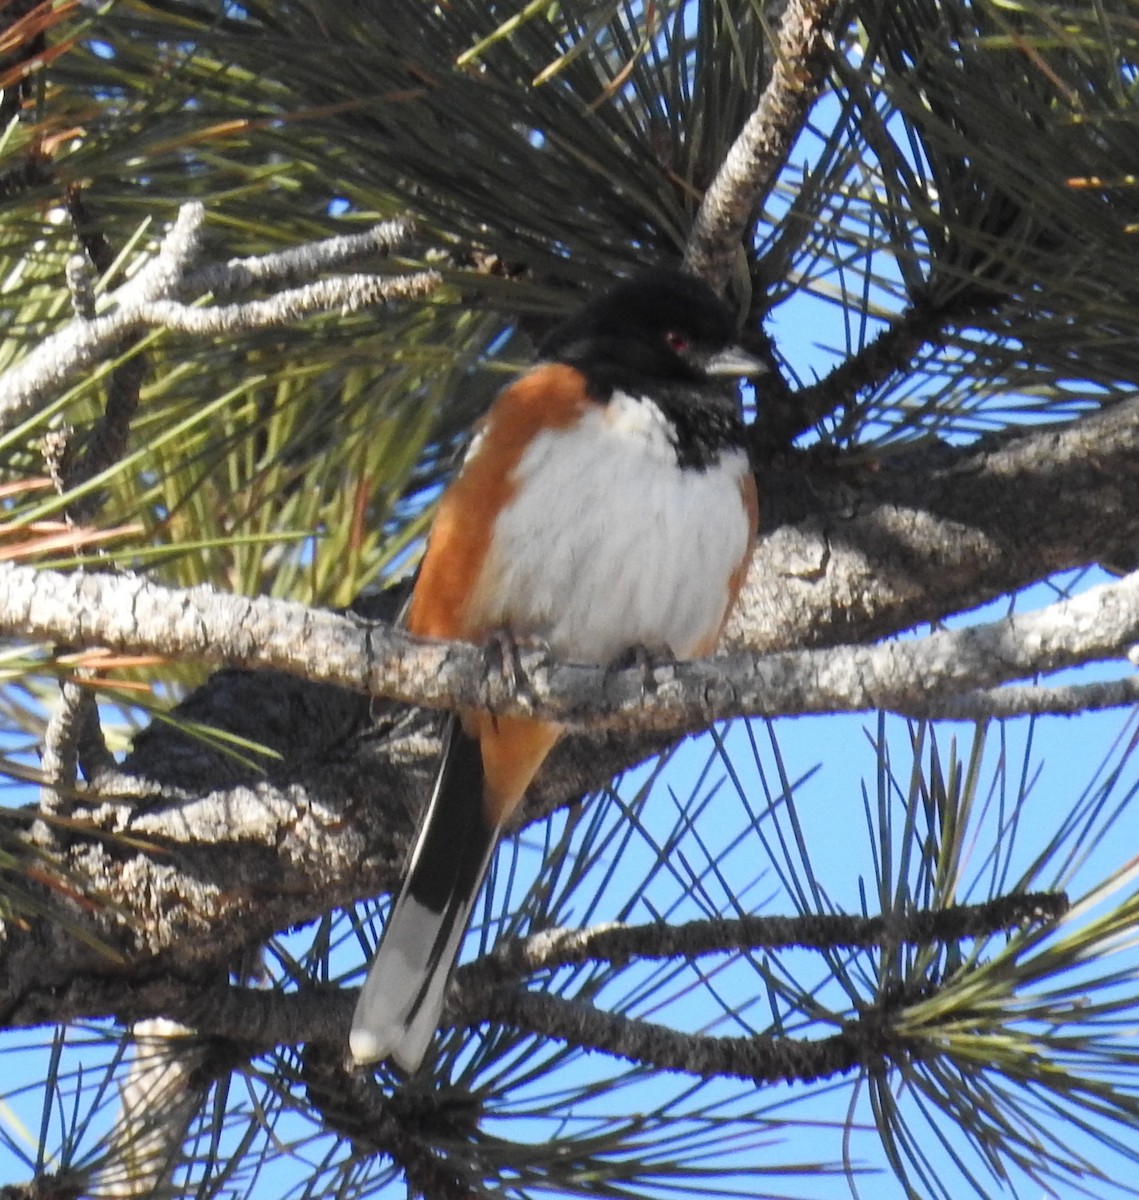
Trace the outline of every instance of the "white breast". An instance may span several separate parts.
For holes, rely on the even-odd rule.
[[[616,393],[606,406],[591,406],[572,429],[544,431],[529,447],[514,470],[515,499],[502,511],[473,602],[488,626],[541,637],[557,655],[571,660],[606,662],[633,645],[667,649],[680,658],[690,656],[720,629],[729,600],[729,580],[747,552],[748,522],[741,504],[740,483],[749,468],[743,451],[729,451],[707,470],[680,469],[664,415],[652,401]]]

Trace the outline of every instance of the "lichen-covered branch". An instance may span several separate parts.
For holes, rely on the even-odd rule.
[[[60,688],[60,695],[46,727],[41,758],[41,770],[45,781],[41,793],[41,808],[47,813],[58,813],[66,808],[68,795],[75,787],[79,768],[88,779],[113,762],[102,735],[94,693],[80,682],[66,679]]]
[[[110,356],[126,337],[150,327],[166,327],[201,335],[242,332],[290,323],[318,311],[353,311],[387,299],[404,299],[427,294],[439,283],[439,276],[431,271],[392,276],[354,274],[314,280],[313,276],[330,267],[386,250],[409,231],[407,222],[386,222],[363,234],[335,238],[287,252],[194,269],[200,255],[204,210],[198,202],[184,205],[153,259],[136,276],[111,293],[108,312],[90,319],[77,317],[0,376],[0,430],[17,424],[76,373]],[[196,306],[204,292],[226,293],[254,283],[264,285],[304,277],[311,281],[282,291],[270,298],[216,307]]]
[[[406,703],[448,708],[482,706],[510,715],[537,715],[575,725],[603,720],[619,726],[682,732],[724,717],[914,708],[928,695],[966,692],[1095,660],[1122,656],[1139,638],[1139,572],[1039,611],[905,641],[761,654],[740,651],[726,657],[619,671],[553,661],[542,650],[522,649],[518,655],[526,686],[516,689],[507,678],[487,674],[482,650],[468,645],[420,641],[395,628],[370,625],[293,603],[163,587],[136,576],[69,575],[0,564],[0,631],[26,638],[279,669],[311,679],[359,689]]]
[[[935,444],[861,467],[845,468],[823,455],[791,456],[791,470],[776,459],[757,470],[762,512],[770,522],[726,637],[730,644],[777,648],[874,639],[1013,592],[1051,574],[1097,562],[1126,561],[1139,541],[1139,399],[1130,399],[1063,425],[1043,426],[1017,436],[992,437],[964,449]]]
[[[954,696],[929,697],[926,703],[916,705],[910,710],[899,708],[902,715],[942,720],[976,721],[1034,715],[1053,715],[1072,716],[1089,712],[1132,706],[1139,702],[1139,676],[1129,675],[1122,679],[1080,684],[1058,685],[1013,684]]]

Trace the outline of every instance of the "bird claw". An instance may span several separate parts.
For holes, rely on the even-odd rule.
[[[673,665],[678,661],[668,646],[649,647],[641,642],[626,648],[606,666],[606,677],[623,671],[636,669],[639,673],[639,698],[643,702],[656,691],[655,671],[658,666]]]
[[[519,641],[509,630],[494,630],[488,635],[483,648],[483,678],[484,692],[493,691],[492,684],[496,682],[514,697],[532,696],[532,691],[521,661],[521,649],[543,649],[545,644],[531,637]]]

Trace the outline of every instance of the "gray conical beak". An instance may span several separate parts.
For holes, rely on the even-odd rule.
[[[737,345],[732,344],[726,347],[711,356],[702,366],[708,376],[732,377],[753,377],[767,372],[768,368],[759,358]]]

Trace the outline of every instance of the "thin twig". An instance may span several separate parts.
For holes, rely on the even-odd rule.
[[[222,264],[211,264],[189,274],[183,282],[183,290],[190,295],[210,293],[217,297],[256,285],[276,285],[311,278],[320,271],[336,269],[372,255],[386,255],[390,250],[407,241],[415,229],[410,218],[405,217],[381,223],[360,234],[341,235],[281,251],[258,256],[231,259]]]
[[[280,292],[270,298],[222,306],[194,307],[169,299],[160,299],[127,306],[121,311],[121,318],[133,326],[149,326],[172,329],[195,335],[227,335],[286,325],[313,314],[338,309],[349,313],[385,301],[417,299],[427,295],[439,285],[441,278],[434,270],[386,277],[356,274],[324,279]]]
[[[762,451],[788,445],[822,419],[843,408],[849,410],[860,393],[911,367],[914,356],[922,346],[943,342],[948,326],[966,311],[975,311],[975,307],[962,304],[960,313],[923,304],[916,304],[895,319],[861,350],[838,365],[824,377],[812,385],[769,398],[766,393],[758,414],[753,433],[754,444]]]
[[[141,389],[143,365],[139,358],[129,357],[110,373],[105,410],[90,432],[81,451],[75,451],[73,428],[51,430],[44,440],[44,456],[57,490],[64,496],[117,462],[125,452]],[[77,781],[77,767],[90,779],[113,761],[104,740],[94,692],[73,679],[61,683],[61,695],[45,732],[42,763],[46,784],[41,790],[40,807],[50,815],[65,812]],[[77,321],[90,321],[95,317],[95,274],[109,271],[116,257],[104,234],[93,225],[76,185],[67,190],[67,206],[85,255],[76,255],[67,263],[67,277]],[[70,500],[63,511],[64,519],[73,526],[89,523],[104,502],[105,493],[93,491]],[[116,358],[129,354],[139,339],[130,334],[111,349]],[[67,653],[71,647],[60,646],[56,653]],[[51,828],[41,824],[39,834]]]
[[[0,428],[10,427],[31,414],[39,403],[57,389],[73,374],[109,355],[123,337],[136,330],[136,323],[122,316],[123,308],[173,293],[199,253],[204,210],[199,203],[183,205],[154,257],[137,275],[114,292],[111,297],[121,310],[116,314],[89,320],[79,317],[42,342],[21,361],[0,376]]]

